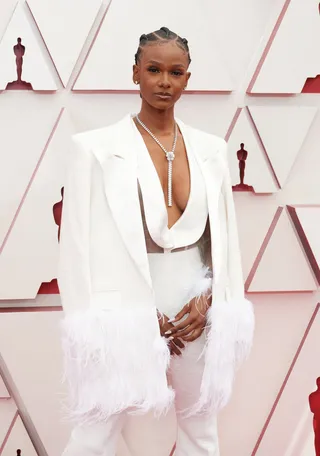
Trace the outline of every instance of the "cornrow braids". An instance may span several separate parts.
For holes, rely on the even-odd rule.
[[[139,42],[139,47],[135,56],[135,62],[137,65],[140,59],[143,48],[150,43],[173,41],[176,41],[176,44],[188,54],[189,65],[191,62],[190,53],[188,44],[188,40],[186,38],[182,38],[178,35],[166,27],[161,27],[160,30],[146,34],[141,35]]]

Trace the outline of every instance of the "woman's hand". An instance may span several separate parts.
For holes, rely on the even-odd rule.
[[[185,341],[190,342],[196,340],[202,333],[205,327],[206,323],[206,314],[210,306],[210,302],[208,298],[204,295],[199,298],[194,298],[186,305],[183,308],[176,316],[173,320],[170,320],[171,323],[176,323],[180,321],[185,315],[189,315],[186,319],[169,329],[165,332],[165,336],[168,337],[180,338]]]
[[[170,340],[168,345],[170,350],[171,355],[175,355],[179,356],[181,355],[181,351],[185,346],[182,341],[177,337],[171,336],[165,336],[165,333],[170,330],[174,327],[172,323],[169,323],[169,318],[165,315],[158,312],[158,318],[160,330],[162,336],[165,337]]]

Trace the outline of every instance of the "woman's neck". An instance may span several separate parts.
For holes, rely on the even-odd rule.
[[[153,134],[165,136],[166,135],[171,135],[174,130],[175,121],[174,118],[174,109],[162,110],[157,110],[143,103],[139,114],[138,114],[141,121],[151,130]]]

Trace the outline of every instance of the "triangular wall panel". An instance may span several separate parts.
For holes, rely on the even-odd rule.
[[[35,35],[33,27],[31,27],[30,20],[32,21],[28,15],[27,6],[23,3],[18,3],[0,43],[0,90],[4,90],[9,82],[17,80],[16,63],[16,58],[12,47],[17,44],[17,38],[20,37],[25,48],[25,54],[23,58],[22,79],[32,85],[33,90],[46,91],[56,90],[57,88],[52,72],[51,65],[49,65],[49,55],[44,55],[44,46],[39,46],[39,40],[41,37]]]
[[[265,250],[248,289],[249,292],[276,292],[313,291],[317,289],[317,285],[312,271],[294,228],[285,209],[281,215]]]
[[[53,212],[53,205],[61,200],[61,189],[64,184],[69,156],[68,152],[71,148],[70,131],[71,127],[68,121],[68,116],[64,113],[60,119],[31,184],[10,233],[0,259],[0,275],[3,279],[0,288],[1,299],[34,299],[42,282],[48,282],[57,277],[58,253],[58,227],[55,222]],[[24,254],[17,264],[16,259],[23,250]],[[33,259],[31,263],[29,258]]]
[[[253,187],[256,193],[272,193],[278,191],[277,184],[267,158],[249,115],[246,109],[242,109],[229,138],[228,143],[228,155],[232,184],[234,185],[238,184],[240,180],[239,173],[239,162],[237,158],[237,152],[240,148],[240,144],[244,142],[244,147],[248,152],[248,157],[246,161],[245,176],[244,183]]]
[[[12,101],[6,98],[0,105],[0,115],[2,119],[2,127],[0,139],[0,158],[2,166],[0,168],[0,195],[10,194],[10,198],[0,199],[0,206],[1,219],[0,230],[0,250],[3,242],[31,178],[52,131],[59,114],[59,109],[53,106],[41,97],[34,98],[31,104],[27,96],[25,97],[19,93],[19,109],[13,108]],[[11,127],[15,125],[19,125],[16,131]],[[15,179],[17,175],[20,179]],[[15,185],[11,185],[14,180]]]
[[[274,454],[285,455],[302,455],[302,448],[306,445],[309,434],[313,427],[312,420],[312,415],[310,411],[308,398],[311,393],[316,390],[316,379],[320,376],[320,372],[318,360],[320,359],[320,346],[319,342],[320,326],[320,312],[316,310],[320,307],[315,305],[315,309],[316,316],[310,323],[302,340],[291,368],[287,375],[283,390],[273,414],[259,446],[256,456],[269,456]],[[310,456],[315,454],[313,451]]]
[[[9,432],[11,427],[14,422],[17,412],[17,408],[13,400],[9,399],[10,400],[0,400],[0,453],[2,456],[1,450],[4,446],[8,437]]]
[[[21,420],[20,416],[18,416],[12,428],[7,441],[1,454],[1,456],[15,456],[17,453],[17,449],[21,449],[22,456],[38,456],[27,432]]]
[[[320,72],[320,53],[318,52],[317,45],[320,41],[319,12],[318,2],[314,0],[286,0],[283,11],[285,15],[279,16],[280,26],[273,40],[270,41],[271,46],[262,62],[260,62],[261,69],[258,69],[255,79],[251,84],[249,89],[250,93],[292,94],[301,92],[308,77],[316,77]]]
[[[291,106],[252,106],[248,108],[258,131],[275,173],[281,186],[283,188],[297,156],[308,133],[317,111],[317,107]]]
[[[140,36],[154,31],[166,26],[180,35],[187,38],[189,42],[192,62],[190,69],[194,73],[188,86],[189,90],[210,91],[232,91],[233,85],[229,73],[218,51],[218,41],[215,36],[211,21],[211,17],[216,13],[214,2],[206,0],[201,2],[187,2],[183,0],[164,0],[155,8],[154,2],[147,2],[143,0],[116,0],[111,2],[109,9],[87,60],[74,86],[74,90],[133,90],[137,89],[132,80],[132,67],[139,44]],[[210,49],[210,59],[203,49],[204,42],[207,49]]]
[[[290,206],[289,211],[296,229],[299,234],[302,244],[318,282],[320,285],[320,210],[320,206]]]
[[[66,0],[28,0],[28,4],[47,46],[64,86],[66,86],[73,70],[86,39],[101,5],[101,0]],[[56,31],[59,30],[58,37]]]
[[[3,35],[11,18],[16,7],[17,1],[18,0],[6,0],[4,3],[2,0],[1,4],[0,25],[0,42]]]

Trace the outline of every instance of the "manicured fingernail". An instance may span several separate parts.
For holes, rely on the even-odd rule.
[[[172,331],[170,330],[167,331],[163,334],[167,335],[172,334]]]
[[[174,338],[175,337],[172,336],[168,337],[168,340],[173,340]]]
[[[171,323],[175,321],[175,318],[171,318],[173,319],[168,320],[168,323]]]

